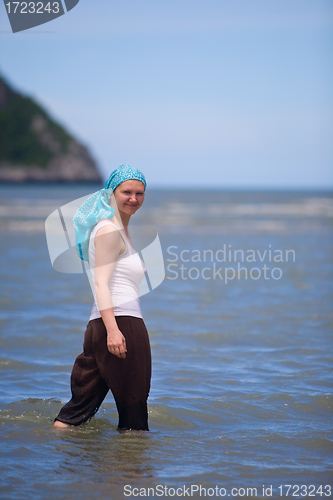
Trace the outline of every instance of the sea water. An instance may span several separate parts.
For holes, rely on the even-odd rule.
[[[146,225],[156,228],[163,253],[166,277],[161,285],[141,298],[141,305],[151,342],[153,362],[152,384],[149,400],[149,432],[117,432],[117,409],[110,393],[94,418],[84,425],[68,430],[53,430],[53,419],[70,396],[70,371],[75,358],[82,350],[83,336],[92,305],[92,294],[86,275],[58,273],[52,267],[47,246],[44,227],[46,217],[62,205],[99,189],[96,185],[5,185],[0,188],[1,281],[1,372],[0,411],[1,454],[0,495],[2,499],[115,499],[141,497],[213,497],[326,498],[330,496],[332,461],[332,387],[330,375],[332,364],[332,236],[333,198],[330,192],[177,190],[148,189],[143,207],[132,219],[135,226]]]

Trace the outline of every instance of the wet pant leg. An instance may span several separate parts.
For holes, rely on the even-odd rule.
[[[101,376],[94,354],[93,347],[93,326],[91,320],[87,326],[84,339],[83,351],[76,359],[72,370],[71,379],[71,384],[72,398],[67,404],[63,406],[60,412],[56,418],[56,420],[73,425],[79,425],[93,416],[98,410],[108,392],[109,388]]]
[[[106,331],[102,319],[97,326],[94,338],[94,350],[97,364],[99,368],[101,376],[111,390],[113,394],[119,414],[119,421],[118,428],[124,429],[148,430],[148,422],[147,401],[150,389],[151,371],[151,354],[148,333],[142,319],[128,316],[117,316],[116,319],[118,327],[125,337],[127,350],[126,358],[119,358],[111,354],[104,346],[106,343]]]

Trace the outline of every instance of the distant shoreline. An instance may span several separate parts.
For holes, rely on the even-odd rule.
[[[283,193],[290,194],[294,193],[301,194],[313,194],[333,196],[333,188],[319,187],[233,187],[229,187],[207,186],[203,187],[193,186],[167,186],[147,185],[147,192],[175,192],[184,191],[184,193],[194,192],[195,193],[221,193],[230,194],[243,193],[260,194],[269,193],[276,194]],[[86,180],[47,181],[43,180],[39,181],[34,180],[28,181],[22,181],[0,180],[0,186],[9,187],[21,187],[26,186],[33,187],[44,186],[48,187],[57,186],[67,187],[80,186],[92,186],[101,189],[104,187],[104,182],[100,183],[92,181]]]
[[[40,180],[42,181],[32,180],[21,181],[5,180],[0,180],[0,185],[10,185],[15,186],[32,185],[38,186],[43,185],[47,186],[58,185],[70,185],[68,186],[75,185],[92,185],[101,186],[101,184],[93,181],[85,180],[68,180],[50,181]]]

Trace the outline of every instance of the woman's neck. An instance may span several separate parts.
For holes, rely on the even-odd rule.
[[[121,215],[123,214],[119,214],[119,217],[114,216],[114,218],[117,223],[117,226],[118,224],[120,228],[122,225],[126,232],[127,231],[131,215],[124,214],[124,216]]]

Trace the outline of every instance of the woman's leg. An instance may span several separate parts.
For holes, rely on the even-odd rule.
[[[148,430],[148,422],[147,401],[150,389],[151,371],[151,354],[148,333],[142,319],[128,316],[116,316],[118,327],[125,337],[127,350],[125,359],[116,357],[107,350],[107,333],[102,319],[95,321],[94,325],[93,344],[96,361],[101,375],[114,396],[119,414],[118,429]]]
[[[73,425],[77,426],[91,418],[97,411],[104,399],[109,389],[106,383],[101,376],[93,351],[93,334],[92,321],[90,321],[86,329],[83,349],[83,353],[77,357],[72,370],[71,381],[72,398],[61,410],[55,420],[55,427],[65,427],[69,425]]]

